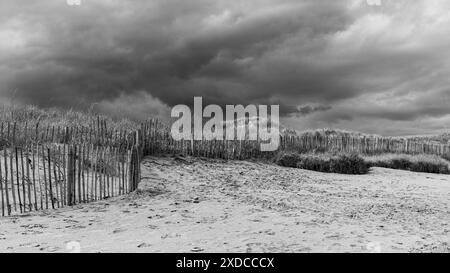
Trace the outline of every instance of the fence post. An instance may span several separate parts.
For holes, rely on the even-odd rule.
[[[75,175],[74,177],[75,171],[75,158],[74,147],[71,145],[69,148],[68,156],[67,171],[67,176],[68,174],[67,181],[67,201],[69,206],[73,206],[73,197],[75,181]]]
[[[135,186],[136,182],[135,183],[136,175],[136,171],[137,173],[136,167],[137,155],[137,151],[136,146],[133,146],[132,148],[130,161],[129,174],[129,191],[131,192],[135,190]]]
[[[131,148],[131,154],[129,168],[129,176],[128,174],[129,182],[129,191],[131,192],[137,189],[138,184],[140,180],[140,158],[141,154],[140,143],[141,145],[140,138],[140,134],[138,129],[134,133],[134,144]]]

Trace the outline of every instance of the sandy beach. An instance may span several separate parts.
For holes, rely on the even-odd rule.
[[[281,167],[270,163],[241,161],[231,161],[177,157],[146,157],[142,166],[142,180],[138,191],[129,195],[52,211],[37,212],[19,216],[0,218],[0,252],[203,252],[450,252],[450,176],[377,168],[373,168],[368,175],[347,175],[320,173],[298,169]]]

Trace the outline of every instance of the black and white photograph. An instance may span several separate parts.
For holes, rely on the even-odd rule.
[[[221,267],[268,269],[279,267],[281,262],[269,254],[297,253],[450,253],[450,0],[22,0],[0,0],[0,253],[172,253],[198,256],[198,260],[182,258],[167,266],[173,268],[213,272]],[[215,260],[201,259],[203,254],[243,254],[236,260],[221,258]]]

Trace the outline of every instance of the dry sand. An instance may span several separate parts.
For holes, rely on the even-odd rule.
[[[450,252],[450,175],[428,174],[378,168],[373,168],[370,174],[356,176],[321,173],[297,169],[285,168],[270,164],[238,161],[205,160],[190,158],[150,157],[144,160],[142,171],[143,179],[138,192],[130,195],[53,211],[33,213],[25,216],[0,218],[0,252],[66,252],[79,243],[81,252],[321,252],[406,252],[411,251],[440,252]]]

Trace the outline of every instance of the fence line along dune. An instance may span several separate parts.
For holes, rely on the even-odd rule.
[[[273,152],[261,152],[260,148],[261,140],[185,140],[175,141],[171,136],[169,126],[156,119],[151,119],[139,124],[129,121],[115,121],[106,117],[72,111],[50,110],[43,110],[34,107],[4,108],[0,113],[0,201],[2,216],[50,208],[55,208],[102,199],[131,192],[136,189],[140,180],[140,159],[146,155],[173,154],[188,156],[231,159],[273,158],[280,150],[301,153],[320,153],[324,152],[339,153],[356,153],[366,155],[376,155],[390,153],[435,155],[446,159],[450,158],[450,145],[432,140],[424,141],[416,138],[412,139],[376,136],[336,130],[323,130],[311,131],[298,134],[291,130],[283,129],[280,134],[280,145],[278,150]]]

